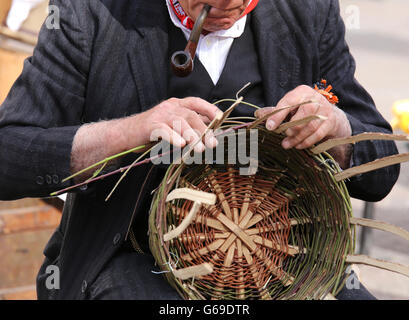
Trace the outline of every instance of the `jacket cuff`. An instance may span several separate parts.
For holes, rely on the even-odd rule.
[[[32,178],[33,179],[32,183],[33,189],[38,188],[42,190],[42,193],[47,194],[72,186],[73,182],[70,180],[62,183],[62,180],[71,175],[71,154],[74,137],[80,126],[72,126],[66,127],[45,129],[37,135],[31,144],[28,151],[32,156],[33,166],[35,173]],[[36,141],[41,141],[41,144],[37,144]]]
[[[355,167],[361,165],[366,163],[362,160],[364,159],[361,155],[365,150],[365,142],[362,142],[357,144],[353,144],[353,149],[350,162],[350,168]],[[350,123],[350,124],[352,131],[352,136],[358,135],[359,134],[364,133],[367,131],[363,123],[351,115],[345,112],[346,115]],[[350,178],[351,181],[360,181],[362,178],[362,174],[360,174]]]

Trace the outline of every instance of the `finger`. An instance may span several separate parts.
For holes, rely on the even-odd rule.
[[[175,131],[169,126],[165,123],[159,123],[151,132],[150,137],[150,141],[157,141],[160,139],[162,139],[177,147],[181,148],[185,146],[186,144],[186,140],[182,138],[182,137],[179,133]]]
[[[206,124],[203,122],[198,114],[194,112],[187,117],[187,121],[188,121],[190,126],[195,130],[199,132],[200,136],[202,136],[206,132],[207,128]],[[212,148],[216,147],[218,143],[217,140],[214,135],[213,130],[209,130],[206,135],[206,139],[204,139],[205,143],[208,148]]]
[[[257,118],[261,118],[274,111],[275,107],[266,107],[258,109],[254,112],[254,116]]]
[[[203,122],[198,114],[192,111],[190,113],[186,114],[185,118],[192,129],[194,129],[201,137],[206,132],[207,128],[206,124]],[[212,148],[216,147],[217,143],[218,143],[214,135],[212,130],[209,130],[207,137],[208,138],[204,140],[205,142],[207,147]]]
[[[199,115],[200,119],[207,125],[210,124],[211,121],[207,116]]]
[[[299,108],[302,107],[309,106],[307,104],[297,107],[298,105],[314,99],[318,93],[310,87],[305,85],[301,85],[296,88],[288,93],[281,99],[277,105],[277,110],[284,109],[283,111],[277,113],[270,117],[267,121],[267,126],[270,130],[274,130],[286,119],[288,115],[295,111],[296,111],[296,115],[299,111]],[[292,107],[294,108],[287,108]]]
[[[199,115],[195,112],[188,110],[183,116],[182,114],[183,117],[187,122],[191,128],[197,131],[198,131],[199,135],[201,135],[205,132],[207,128],[206,124],[202,121]]]
[[[176,117],[178,118],[172,120],[171,128],[181,136],[182,136],[184,140],[192,146],[193,144],[195,152],[202,152],[206,149],[205,148],[204,144],[200,141],[200,132],[196,129],[192,128],[192,127],[185,118],[180,117]]]
[[[293,136],[289,136],[283,140],[282,144],[283,148],[288,149],[294,147],[299,144],[312,135],[318,130],[321,126],[320,122],[322,122],[322,120],[316,120],[312,121],[301,130],[300,131],[296,131],[294,135]]]
[[[312,104],[307,104],[300,107],[295,114],[291,117],[290,122],[295,121],[301,120],[309,116],[317,115],[321,109],[321,103],[310,103]],[[316,130],[318,125],[322,125],[319,121],[310,121],[310,122],[298,125],[293,127],[286,130],[286,136],[293,136],[297,135],[301,132],[304,132],[303,140],[307,135],[311,134],[311,130]]]
[[[324,124],[316,130],[313,134],[308,137],[303,141],[296,146],[296,149],[303,149],[311,147],[317,143],[323,140],[327,136],[330,129],[326,124]]]
[[[266,120],[266,128],[269,130],[273,130],[277,129],[282,122],[291,115],[297,112],[296,106],[304,101],[303,99],[293,100],[294,98],[292,96],[291,100],[287,100],[285,96],[282,100],[281,99],[276,107],[267,107],[256,111],[255,114],[256,117],[260,118],[264,117],[273,112],[276,112]],[[288,108],[292,106],[294,108]]]
[[[285,109],[282,111],[280,111],[267,119],[266,122],[266,128],[269,130],[275,130],[281,123],[286,117],[289,113],[290,111],[289,109]],[[258,118],[262,118],[266,116],[271,113],[279,110],[279,109],[278,105],[277,107],[267,107],[257,110],[254,115]],[[278,119],[278,114],[282,115],[282,119],[279,123],[278,123],[276,119]]]
[[[317,129],[314,133],[295,146],[296,149],[304,149],[309,148],[323,140],[328,134],[330,126],[326,123],[325,123]]]
[[[287,147],[293,147],[298,144],[300,143],[315,132],[323,123],[323,121],[325,121],[328,119],[323,117],[324,118],[320,119],[313,120],[305,124],[288,129],[286,132],[287,137],[289,137],[289,142],[291,139],[291,144]]]
[[[219,108],[212,104],[200,98],[192,97],[187,97],[189,98],[180,99],[179,102],[179,106],[187,108],[196,112],[200,115],[205,116],[210,120],[212,121],[215,117],[217,113],[222,111]]]

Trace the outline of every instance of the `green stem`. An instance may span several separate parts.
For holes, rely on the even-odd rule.
[[[106,163],[110,161],[123,156],[140,150],[146,148],[146,145],[142,145],[126,151],[122,152],[106,158],[86,168],[81,170],[74,174],[62,180],[62,182],[65,182],[71,179],[88,171],[100,165],[106,165]]]
[[[108,201],[109,199],[117,188],[121,182],[125,177],[134,165],[138,162],[154,148],[152,147],[145,152],[132,163],[130,167],[126,170],[117,182],[114,187],[106,198],[105,201]]]
[[[81,170],[70,176],[62,180],[62,182],[65,182],[84,173],[101,165],[103,165],[103,167],[99,169],[98,170],[96,175],[104,168],[106,164],[110,161],[131,153],[138,151],[147,147],[147,145],[141,145],[143,146],[138,146],[134,148],[114,155],[106,158],[86,168]],[[216,104],[224,102],[235,102],[238,100],[232,99],[223,99],[213,103]],[[239,103],[246,105],[247,105],[256,109],[260,109],[261,108],[253,104],[246,102],[242,101]]]

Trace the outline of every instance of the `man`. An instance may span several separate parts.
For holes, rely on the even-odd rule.
[[[391,133],[390,126],[377,111],[371,98],[354,78],[355,65],[344,39],[344,29],[337,0],[251,0],[184,0],[176,1],[158,0],[146,1],[122,0],[51,0],[60,10],[60,30],[50,30],[43,26],[33,57],[26,61],[23,71],[0,110],[0,199],[8,200],[24,197],[44,197],[56,190],[72,185],[74,181],[61,183],[62,179],[97,161],[114,154],[149,142],[153,131],[168,137],[175,146],[183,146],[196,140],[199,134],[186,135],[185,132],[203,132],[218,110],[211,102],[224,98],[231,98],[247,81],[253,84],[245,91],[245,99],[258,105],[279,107],[311,99],[319,102],[300,107],[293,115],[283,111],[270,118],[265,125],[272,131],[287,118],[298,119],[314,113],[325,116],[327,120],[296,127],[286,132],[287,136],[283,141],[283,148],[306,148],[322,140],[370,131]],[[38,296],[44,299],[176,299],[177,295],[160,276],[152,273],[155,268],[147,242],[147,221],[152,191],[163,177],[164,169],[146,165],[133,170],[108,202],[103,201],[118,177],[111,178],[68,194],[61,224],[50,240],[44,252],[46,258],[38,276]],[[212,6],[204,28],[207,32],[199,49],[194,72],[187,78],[176,78],[169,70],[169,58],[173,52],[185,48],[189,27],[200,13],[204,3]],[[351,179],[347,184],[352,196],[369,201],[379,201],[388,194],[398,177],[400,166],[393,166]],[[397,152],[394,142],[374,141],[339,148],[331,151],[343,168],[368,162]],[[333,85],[341,103],[336,107],[311,88],[322,77]],[[60,290],[48,290],[45,284],[48,264],[60,267],[61,281]],[[136,253],[131,247],[128,235],[131,228],[135,242],[145,254]],[[254,110],[241,105],[235,111],[235,115],[252,115]],[[259,117],[272,110],[268,107],[257,112]],[[215,147],[215,142],[211,140],[204,142],[209,147]],[[372,298],[364,290],[359,297]],[[173,126],[174,120],[183,124],[179,127]],[[204,144],[197,146],[197,151],[203,150]],[[134,157],[122,160],[128,164]]]

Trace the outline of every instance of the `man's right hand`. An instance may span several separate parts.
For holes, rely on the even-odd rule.
[[[208,125],[215,117],[218,112],[222,112],[215,106],[202,99],[193,97],[190,97],[182,99],[172,98],[164,101],[146,112],[141,113],[127,119],[127,124],[124,128],[128,137],[127,143],[131,148],[135,146],[135,141],[142,140],[140,144],[145,144],[151,141],[156,141],[160,138],[165,140],[177,147],[183,147],[187,144],[196,143],[205,131]],[[195,151],[200,152],[204,151],[205,145],[210,148],[216,147],[217,141],[211,133],[204,142],[205,144],[201,141],[196,144]]]
[[[99,122],[85,125],[80,128],[74,138],[71,156],[71,170],[73,174],[105,158],[141,145],[145,145],[160,138],[164,139],[177,147],[183,147],[187,144],[195,143],[205,131],[208,125],[220,111],[215,105],[211,104],[200,98],[189,97],[182,99],[171,98],[144,112],[125,118]],[[204,138],[206,147],[213,148],[218,143],[211,132]],[[202,152],[206,148],[201,140],[195,147],[195,152]],[[87,178],[88,173],[80,178]]]

